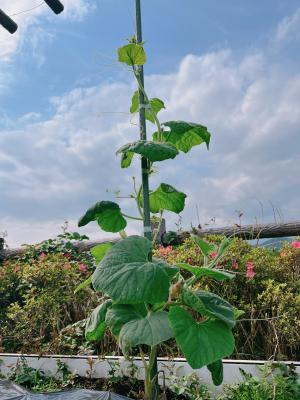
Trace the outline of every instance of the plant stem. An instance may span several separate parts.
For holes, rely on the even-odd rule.
[[[137,220],[142,220],[144,219],[140,217],[136,217],[130,216],[126,214],[122,213],[123,216],[130,219]]]
[[[140,79],[138,73],[137,75],[136,70],[133,70],[134,74],[138,84],[139,88],[142,92],[144,97],[144,101],[145,99],[148,106],[149,104],[149,110],[156,124],[158,132],[158,141],[163,141],[163,137],[160,123],[156,114],[153,110],[149,99]]]

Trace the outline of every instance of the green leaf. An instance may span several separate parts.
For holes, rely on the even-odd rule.
[[[122,230],[126,227],[127,223],[122,214],[120,208],[118,204],[110,201],[102,201],[98,202],[87,210],[85,214],[81,217],[78,223],[78,227],[84,226],[92,221],[97,221],[99,225],[104,231],[111,232],[118,232]]]
[[[135,113],[139,110],[139,92],[137,91],[135,91],[132,97],[132,101],[130,109],[130,113],[134,114]]]
[[[149,346],[153,346],[163,342],[173,337],[173,333],[170,327],[168,319],[168,313],[164,311],[159,311],[155,312],[151,312],[144,318],[140,317],[125,324],[122,328],[120,332],[119,341],[121,347],[125,353],[131,348],[141,344],[144,344]]]
[[[204,316],[213,317],[221,320],[225,323],[231,328],[233,328],[235,324],[234,309],[228,302],[217,295],[213,293],[205,291],[200,290],[192,291],[186,287],[183,287],[182,292],[182,300],[184,304],[198,312]]]
[[[234,339],[231,330],[226,324],[219,320],[209,320],[201,323],[197,323],[188,312],[181,307],[177,306],[171,308],[169,312],[169,321],[174,333],[175,338],[178,345],[183,352],[190,366],[194,369],[199,369],[206,365],[211,364],[222,358],[231,355],[234,349]]]
[[[237,320],[246,313],[244,312],[246,311],[244,311],[240,309],[234,308],[234,314],[235,320]]]
[[[183,193],[178,191],[172,186],[168,184],[162,183],[160,185],[154,192],[150,193],[150,211],[153,213],[158,213],[161,209],[170,211],[174,212],[178,214],[184,209],[186,195]]]
[[[222,384],[223,380],[223,365],[222,360],[218,360],[213,363],[208,365],[207,366],[207,367],[211,374],[214,385],[218,386]]]
[[[233,279],[235,276],[235,274],[230,273],[226,271],[213,268],[203,267],[193,266],[189,264],[185,263],[177,263],[176,266],[182,269],[186,270],[190,272],[197,277],[206,276],[206,277],[210,277],[218,281],[222,281],[228,279]]]
[[[134,156],[134,153],[132,152],[123,152],[121,158],[121,168],[128,168],[131,164],[132,160]]]
[[[167,300],[170,286],[170,279],[177,273],[178,269],[170,266],[162,261],[149,262],[149,254],[152,249],[151,243],[148,239],[138,236],[132,236],[122,240],[113,246],[107,253],[93,274],[93,285],[96,290],[105,293],[111,297],[115,303],[136,304],[146,302],[152,304]]]
[[[90,251],[93,256],[94,257],[97,264],[103,259],[106,253],[114,244],[115,243],[108,242],[107,243],[103,243],[95,246],[90,249]]]
[[[75,294],[82,290],[90,285],[91,285],[92,281],[92,275],[90,275],[87,279],[78,285],[74,291],[74,295]]]
[[[95,308],[90,316],[87,320],[85,330],[85,336],[87,340],[92,341],[101,340],[104,336],[107,325],[105,321],[106,314],[108,309],[112,306],[112,300],[108,300],[106,301]]]
[[[215,245],[209,243],[194,235],[192,236],[193,240],[200,249],[202,253],[205,257],[208,257],[215,249]]]
[[[158,161],[162,161],[167,159],[171,159],[175,158],[178,153],[176,147],[171,144],[156,142],[141,140],[135,142],[129,143],[121,147],[117,152],[117,154],[126,154],[129,152],[135,153],[145,157],[152,162]]]
[[[217,256],[212,260],[208,266],[210,268],[214,267],[219,261],[226,251],[232,240],[226,237],[222,240],[222,241],[218,249]]]
[[[126,323],[130,321],[141,317],[146,316],[147,313],[144,306],[144,310],[141,311],[141,308],[137,308],[136,305],[114,304],[107,312],[105,321],[107,325],[111,330],[114,336],[118,337],[121,329]]]
[[[130,44],[123,46],[118,49],[118,61],[124,63],[131,66],[138,65],[140,66],[145,64],[146,60],[146,55],[144,50],[142,46],[137,44]]]
[[[146,108],[145,112],[145,116],[147,120],[155,124],[155,120],[152,114],[153,112],[156,116],[161,110],[161,109],[165,109],[165,106],[163,101],[158,98],[153,98],[148,101],[150,102],[149,107],[151,107],[152,111],[152,112]],[[135,91],[133,96],[131,105],[130,110],[131,113],[136,113],[139,109],[139,95],[138,91]]]
[[[169,132],[165,130],[163,133],[163,137],[164,141],[174,144],[177,148],[185,153],[191,150],[191,148],[202,143],[206,143],[208,149],[211,135],[208,131],[207,128],[199,124],[194,123],[190,123],[182,121],[170,121],[163,123],[163,126],[170,128]],[[158,136],[157,131],[152,138],[156,140]]]

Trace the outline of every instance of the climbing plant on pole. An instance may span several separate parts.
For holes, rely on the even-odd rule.
[[[94,274],[79,286],[79,290],[91,283],[94,289],[104,295],[106,300],[93,311],[86,323],[86,339],[91,340],[102,340],[107,329],[115,336],[124,355],[129,355],[133,348],[138,349],[145,369],[145,399],[154,400],[158,399],[157,380],[158,374],[156,356],[158,344],[174,338],[192,368],[196,369],[207,366],[216,385],[221,384],[223,377],[222,358],[232,354],[234,347],[234,340],[232,330],[235,324],[234,308],[227,301],[212,293],[199,289],[199,283],[203,277],[213,279],[217,282],[227,279],[232,279],[234,275],[217,267],[217,262],[226,250],[230,240],[226,239],[221,243],[216,258],[202,266],[191,266],[187,264],[170,265],[158,259],[152,259],[152,248],[155,243],[157,232],[152,232],[150,223],[151,215],[158,216],[161,223],[165,211],[178,214],[184,209],[186,194],[164,181],[156,188],[149,190],[149,178],[153,171],[153,165],[169,159],[173,159],[181,153],[187,153],[195,146],[204,145],[209,148],[211,134],[206,127],[198,123],[182,121],[159,121],[159,112],[166,107],[161,99],[149,97],[144,87],[143,67],[146,62],[146,55],[142,41],[140,0],[136,0],[136,11],[137,31],[135,36],[125,45],[118,49],[118,61],[130,69],[137,84],[137,89],[132,95],[130,112],[139,114],[139,136],[137,140],[123,145],[116,151],[121,158],[121,168],[129,168],[134,157],[141,158],[141,184],[137,185],[135,178],[131,197],[135,200],[139,216],[132,216],[124,213],[116,202],[108,201],[100,201],[90,207],[80,219],[78,225],[83,226],[95,220],[102,230],[109,232],[119,232],[122,239],[114,245],[98,245],[91,250],[98,264]],[[127,219],[140,220],[143,224],[144,236],[126,236]],[[193,238],[204,256],[204,261],[209,259],[210,246],[204,241],[198,238]],[[155,127],[151,140],[147,140],[146,131],[146,120]],[[190,277],[184,278],[180,271],[185,271],[184,277],[190,272]],[[148,348],[147,355],[144,348]]]

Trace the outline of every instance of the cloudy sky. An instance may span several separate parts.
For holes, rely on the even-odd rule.
[[[243,211],[242,223],[268,222],[300,219],[300,131],[300,9],[298,0],[241,1],[237,0],[143,0],[144,39],[148,60],[146,67],[146,87],[150,95],[164,99],[167,108],[161,115],[161,120],[180,119],[203,123],[213,134],[209,153],[204,147],[196,147],[190,153],[160,165],[151,182],[153,189],[161,182],[168,182],[188,195],[186,210],[182,214],[182,225],[187,228],[193,225],[208,223],[213,217],[215,227],[238,222],[238,212]],[[115,150],[123,144],[138,139],[137,118],[131,118],[127,111],[135,85],[128,71],[116,63],[116,49],[134,33],[134,0],[64,0],[65,12],[56,17],[46,5],[38,6],[42,0],[0,0],[1,8],[10,15],[32,8],[30,12],[13,16],[20,28],[14,36],[0,28],[0,232],[7,232],[9,246],[36,242],[58,233],[65,220],[75,230],[77,218],[97,200],[113,199],[117,189],[125,196],[131,191],[132,175],[139,177],[139,166],[136,162],[130,170],[120,170]],[[79,230],[95,238],[103,236],[96,226]],[[134,212],[130,201],[122,199],[122,208],[128,212]],[[173,229],[178,217],[168,214],[168,227]],[[139,226],[131,225],[128,232],[139,232]],[[149,135],[154,127],[148,126]]]

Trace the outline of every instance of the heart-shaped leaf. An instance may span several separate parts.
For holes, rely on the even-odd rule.
[[[174,144],[178,150],[180,150],[186,153],[191,150],[192,147],[199,145],[203,143],[206,143],[208,149],[211,135],[208,131],[206,127],[196,123],[190,123],[182,121],[170,121],[163,123],[163,126],[167,127],[171,130],[165,130],[163,133],[163,141]],[[157,131],[153,136],[153,140],[157,140],[158,136]]]
[[[126,221],[121,212],[120,208],[118,204],[110,201],[102,201],[98,202],[87,210],[85,214],[81,217],[78,223],[78,227],[84,226],[92,221],[97,221],[99,225],[104,231],[111,232],[118,232],[124,229],[127,225]]]
[[[177,263],[176,266],[182,269],[186,270],[190,272],[194,275],[198,277],[204,276],[206,277],[210,277],[218,281],[222,281],[228,279],[233,279],[235,276],[235,274],[222,270],[214,268],[203,267],[193,266],[189,264],[185,263]]]
[[[173,337],[173,333],[169,324],[168,317],[168,313],[164,311],[159,311],[155,312],[151,312],[145,317],[141,317],[130,321],[123,326],[120,332],[119,341],[121,347],[125,353],[131,348],[141,344],[144,344],[149,346],[153,346],[163,342]]]
[[[223,365],[222,360],[217,360],[217,361],[211,364],[207,365],[207,367],[211,374],[214,385],[218,386],[222,384],[223,380]]]
[[[96,290],[105,293],[111,297],[115,303],[132,304],[137,304],[145,302],[152,304],[167,300],[170,286],[170,279],[177,273],[178,269],[170,266],[162,261],[149,262],[149,254],[152,248],[151,242],[145,238],[137,236],[131,236],[115,244],[107,253],[93,274],[93,285]]]
[[[155,120],[152,114],[153,112],[156,116],[162,108],[163,110],[165,107],[164,102],[161,100],[157,98],[153,98],[149,100],[150,104],[149,103],[149,108],[151,108],[151,111],[146,108],[145,116],[147,120],[148,120],[153,123],[155,123]],[[139,94],[136,90],[132,98],[132,103],[130,108],[130,112],[132,113],[136,113],[139,109]]]
[[[183,287],[182,292],[182,302],[202,315],[213,317],[221,320],[227,324],[230,328],[234,327],[235,323],[234,308],[228,302],[217,295],[213,293],[205,291],[200,290],[192,291],[186,287]]]
[[[118,61],[126,64],[133,67],[134,65],[138,65],[140,66],[145,64],[146,60],[146,55],[144,50],[142,46],[137,44],[131,43],[124,46],[123,46],[118,49]]]
[[[137,305],[115,304],[107,311],[106,318],[106,322],[111,331],[114,336],[118,337],[122,327],[128,322],[136,319],[146,317],[147,313],[144,305],[139,305],[139,308]]]
[[[190,366],[194,369],[198,369],[213,363],[222,358],[231,355],[234,349],[234,339],[231,330],[226,324],[219,320],[209,320],[198,324],[189,313],[181,307],[177,306],[171,308],[169,312],[169,321],[174,333],[175,338],[178,345],[183,352]]]
[[[183,193],[178,191],[172,186],[168,184],[162,183],[160,185],[154,192],[150,193],[150,209],[152,213],[157,213],[161,210],[168,210],[174,212],[178,214],[184,209],[186,195]]]
[[[154,142],[150,141],[140,140],[135,142],[126,144],[120,148],[117,152],[117,154],[135,153],[145,157],[152,162],[175,158],[178,153],[176,147],[171,144],[167,143]]]
[[[92,341],[101,340],[104,336],[107,325],[105,321],[106,314],[108,309],[112,306],[112,302],[111,300],[107,300],[94,309],[90,316],[87,320],[85,330],[85,336],[87,340]]]

